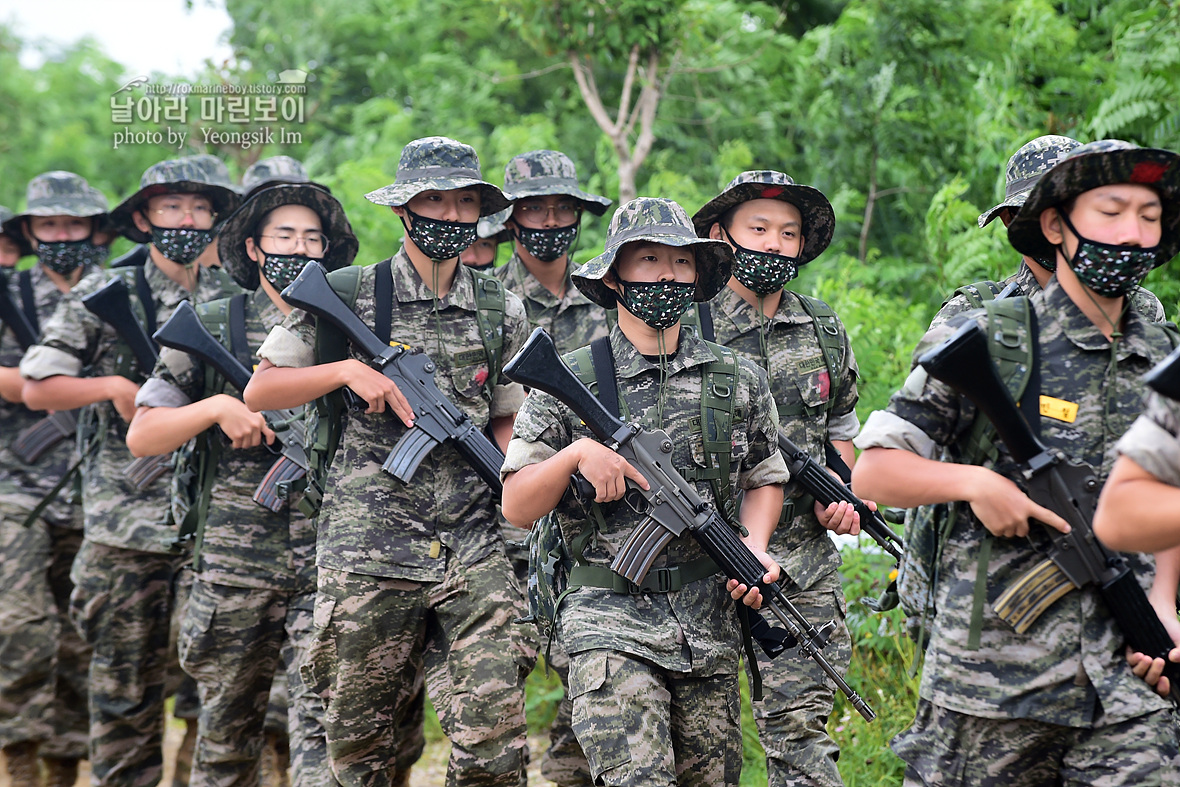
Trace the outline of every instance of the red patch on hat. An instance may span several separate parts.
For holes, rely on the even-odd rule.
[[[784,188],[780,186],[770,186],[763,189],[760,194],[761,198],[767,198],[769,199],[774,198],[784,193]]]
[[[1145,161],[1136,165],[1130,177],[1130,182],[1152,184],[1158,182],[1169,168],[1169,164]]]

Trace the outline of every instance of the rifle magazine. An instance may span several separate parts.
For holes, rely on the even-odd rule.
[[[383,471],[391,475],[404,483],[408,483],[412,478],[423,458],[441,442],[423,429],[415,427],[406,432],[391,451],[382,466]]]
[[[1047,608],[1076,587],[1073,583],[1051,559],[1047,558],[1020,577],[999,596],[993,605],[994,612],[1018,633],[1024,634]]]
[[[306,474],[306,469],[284,456],[275,461],[270,469],[256,489],[252,497],[255,502],[274,513],[280,513],[287,504],[287,491],[289,483],[302,477]]]
[[[631,533],[612,563],[611,570],[637,585],[642,584],[653,562],[675,535],[658,522],[649,517]]]
[[[172,469],[172,454],[162,454],[137,458],[127,465],[124,471],[124,476],[138,492],[142,492],[150,486],[157,480]]]

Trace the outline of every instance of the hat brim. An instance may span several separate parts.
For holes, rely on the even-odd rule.
[[[596,216],[602,216],[613,202],[609,198],[584,191],[575,184],[565,183],[531,184],[528,181],[514,185],[511,191],[505,190],[505,194],[509,200],[515,201],[526,198],[544,196],[569,196],[577,199],[585,210]]]
[[[619,251],[628,244],[640,242],[656,243],[677,247],[693,247],[696,262],[697,276],[694,302],[707,302],[717,295],[726,285],[731,276],[734,259],[732,250],[727,243],[710,239],[695,238],[685,235],[666,234],[651,232],[629,237],[623,242],[607,248],[604,253],[585,263],[571,274],[572,281],[585,296],[595,303],[608,309],[616,308],[617,300],[614,290],[607,286],[603,280],[605,276],[613,267]]]
[[[1144,185],[1157,191],[1163,203],[1159,265],[1171,260],[1180,250],[1180,155],[1168,150],[1145,148],[1132,148],[1085,154],[1061,161],[1042,176],[1008,228],[1009,243],[1020,253],[1031,258],[1051,258],[1056,252],[1055,247],[1045,238],[1040,225],[1040,216],[1047,209],[1059,206],[1083,193],[1105,185],[1124,184]],[[1159,173],[1151,181],[1143,178],[1142,172]]]
[[[510,201],[499,188],[489,183],[474,178],[462,177],[447,177],[443,178],[425,179],[401,183],[395,182],[365,195],[366,199],[375,204],[396,207],[403,207],[417,195],[429,190],[446,191],[468,188],[479,188],[481,198],[480,217],[487,216],[501,211],[510,206]]]
[[[243,204],[224,222],[218,237],[218,252],[223,265],[237,284],[249,290],[255,290],[259,285],[259,265],[247,255],[245,240],[254,236],[258,223],[272,210],[290,204],[302,205],[314,211],[320,218],[329,241],[329,251],[320,262],[329,272],[351,264],[357,253],[359,246],[342,206],[329,192],[313,184],[303,183],[273,185],[258,192]]]
[[[166,194],[200,193],[206,195],[211,201],[214,212],[220,216],[227,216],[235,210],[240,203],[240,196],[234,191],[226,187],[195,181],[177,181],[172,183],[152,184],[140,189],[117,206],[110,214],[114,229],[125,237],[137,243],[151,243],[151,232],[142,232],[134,223],[133,214],[142,208],[151,197]]]
[[[1000,216],[1004,209],[1010,209],[1015,215],[1025,203],[1032,189],[1031,188],[1017,193],[1007,198],[1002,202],[991,208],[980,215],[977,220],[979,228],[983,228]]]
[[[835,217],[833,208],[822,192],[813,187],[800,184],[784,185],[754,182],[739,184],[725,191],[704,205],[692,218],[694,227],[699,237],[707,237],[714,223],[718,223],[727,212],[738,205],[757,199],[775,199],[790,203],[800,210],[803,221],[804,244],[797,258],[800,265],[816,259],[830,244],[834,233]],[[772,197],[764,197],[763,192],[768,188],[780,190]]]

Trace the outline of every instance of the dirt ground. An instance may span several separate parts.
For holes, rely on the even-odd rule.
[[[414,767],[411,777],[411,787],[443,787],[445,783],[445,772],[450,749],[449,743],[445,739],[429,743],[421,760]],[[185,727],[182,722],[172,721],[167,727],[165,741],[165,760],[163,785],[170,785],[176,751],[183,737]],[[539,772],[540,757],[547,742],[545,736],[534,736],[529,739],[531,754],[528,783],[534,787],[555,787],[554,783],[543,779]],[[89,764],[84,762],[81,766],[75,787],[89,787]],[[6,764],[0,754],[0,787],[9,787]]]

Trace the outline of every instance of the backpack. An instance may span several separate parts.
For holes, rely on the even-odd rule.
[[[340,389],[317,399],[308,418],[307,429],[310,441],[308,448],[309,467],[303,496],[299,503],[299,510],[311,519],[318,515],[328,472],[340,443],[346,406],[344,392]],[[482,396],[490,403],[493,390],[500,377],[504,338],[505,290],[499,279],[489,273],[469,269],[474,278],[476,302],[476,318],[488,365],[488,376],[482,387]],[[385,344],[391,341],[392,310],[398,306],[393,296],[392,259],[376,263],[374,332]],[[327,322],[316,318],[315,356],[317,364],[345,360],[348,356],[348,340],[341,331]],[[355,305],[359,290],[362,266],[349,266],[333,272],[328,279],[335,292],[351,308]]]

